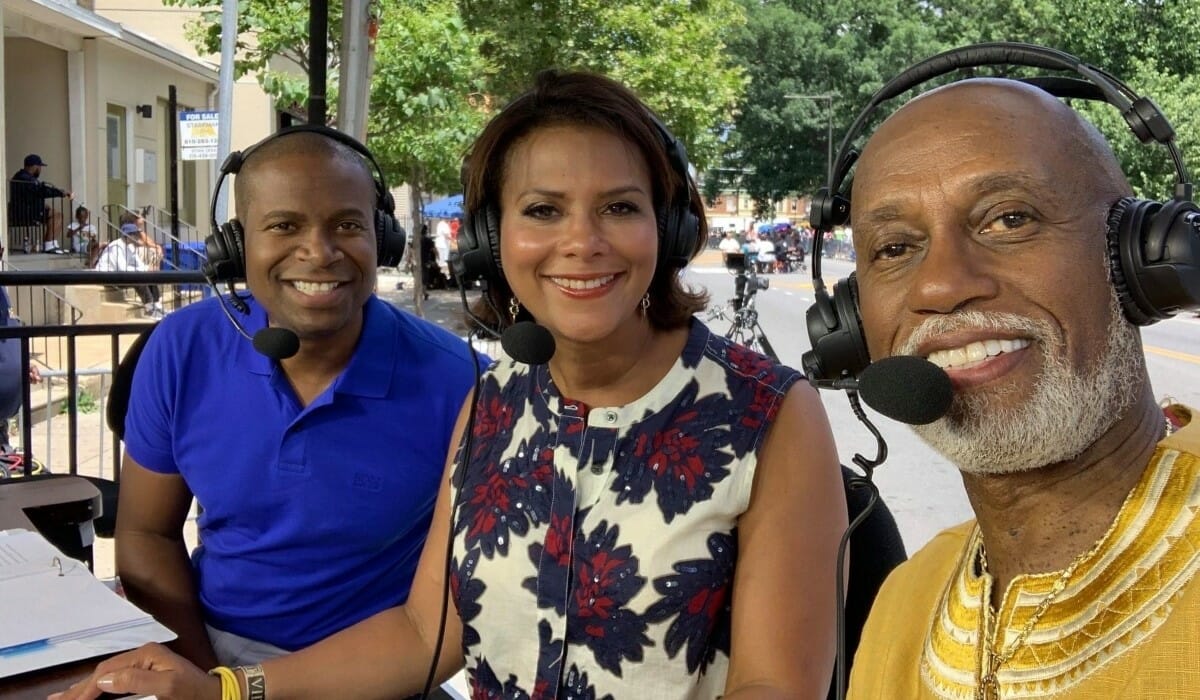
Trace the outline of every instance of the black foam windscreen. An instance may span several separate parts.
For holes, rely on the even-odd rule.
[[[867,366],[857,379],[859,392],[864,402],[882,415],[910,425],[921,425],[931,423],[942,417],[949,410],[953,397],[953,388],[948,376],[943,370],[927,360],[915,356],[899,355],[881,359]]]
[[[271,359],[276,360],[288,359],[298,352],[300,345],[300,341],[296,333],[288,329],[276,327],[266,327],[254,334],[252,344],[256,351]]]
[[[544,327],[530,321],[520,321],[508,327],[501,335],[501,344],[504,351],[515,360],[527,364],[545,364],[551,359],[555,351],[555,341],[551,333]]]

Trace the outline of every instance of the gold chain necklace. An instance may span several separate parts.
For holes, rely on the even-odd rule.
[[[1010,660],[1021,648],[1029,635],[1057,597],[1061,594],[1078,568],[1091,552],[1084,552],[1075,558],[1056,580],[1051,590],[1039,603],[1020,632],[1007,649],[997,654],[995,647],[999,631],[997,627],[999,611],[989,614],[987,627],[985,631],[988,656],[987,668],[985,673],[982,658],[980,664],[980,676],[975,700],[999,700],[1000,692],[998,673],[1001,667]],[[981,603],[981,612],[990,613],[991,602],[987,599],[988,587],[984,585]],[[986,573],[988,568],[985,548],[981,541],[979,551],[979,561],[982,571]]]

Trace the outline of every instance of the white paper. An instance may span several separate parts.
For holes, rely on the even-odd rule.
[[[64,640],[130,626],[150,620],[150,616],[110,591],[80,562],[66,557],[39,534],[26,531],[11,532],[0,540],[0,550],[6,552],[5,563],[0,564],[0,598],[6,607],[5,624],[0,627],[0,657],[5,648],[37,640]]]
[[[39,534],[24,530],[0,531],[0,596],[4,609],[4,624],[0,626],[0,677],[130,649],[152,641],[167,641],[174,638],[174,634],[96,579],[83,563],[68,558]],[[44,642],[31,649],[5,652],[9,648],[36,642]]]
[[[0,678],[91,658],[103,657],[108,655],[133,649],[150,642],[166,642],[175,638],[174,633],[157,622],[151,620],[138,626],[96,635],[81,639],[53,644],[33,651],[7,656],[0,656]]]

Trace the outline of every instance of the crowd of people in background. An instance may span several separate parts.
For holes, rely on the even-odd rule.
[[[741,234],[732,229],[726,229],[722,234],[718,228],[716,236],[710,236],[710,242],[715,241],[715,247],[724,254],[737,253],[746,254],[747,265],[752,265],[757,273],[763,274],[807,271],[807,257],[811,250],[813,233],[812,228],[798,227],[788,223],[779,223],[751,227]]]

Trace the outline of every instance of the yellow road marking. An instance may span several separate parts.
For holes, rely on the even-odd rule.
[[[779,281],[772,280],[771,288],[777,288],[798,289],[811,291],[813,288],[811,281],[803,282],[783,280]],[[770,277],[765,278],[770,279]]]
[[[1178,360],[1195,364],[1200,364],[1200,355],[1196,355],[1154,346],[1144,345],[1144,349],[1146,352]]]

